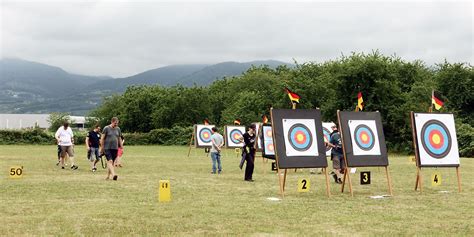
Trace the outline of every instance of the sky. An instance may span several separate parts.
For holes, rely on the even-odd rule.
[[[422,60],[428,65],[445,62],[466,62],[473,65],[473,3],[469,1],[335,1],[328,2],[312,1],[155,1],[148,0],[136,1],[45,1],[37,0],[21,1],[0,0],[0,20],[1,24],[0,41],[0,57],[5,58],[18,58],[58,66],[69,72],[87,75],[126,77],[148,70],[173,64],[211,64],[229,61],[243,62],[272,59],[287,62],[322,62],[353,53],[370,53],[376,50],[387,56],[395,55],[407,61]]]

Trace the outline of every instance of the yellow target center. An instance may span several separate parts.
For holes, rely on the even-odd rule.
[[[301,142],[302,141],[304,140],[304,136],[302,134],[298,134],[296,137],[297,141]]]
[[[206,133],[204,134],[203,135],[204,138],[208,138],[209,136],[210,135]]]
[[[433,143],[435,144],[439,144],[441,141],[441,139],[439,135],[438,134],[434,134],[432,138]]]
[[[271,143],[268,148],[269,148],[269,150],[273,151],[274,149],[274,147]]]
[[[362,136],[361,137],[364,142],[368,140],[368,136],[366,134],[362,134]]]

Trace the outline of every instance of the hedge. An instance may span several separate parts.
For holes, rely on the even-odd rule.
[[[126,145],[188,145],[190,141],[193,131],[193,127],[184,127],[177,126],[167,129],[162,128],[152,130],[148,133],[125,133],[124,136]],[[19,144],[28,144],[51,145],[56,143],[53,133],[36,128],[38,129],[22,130],[0,130],[0,145]],[[457,123],[456,128],[457,137],[460,155],[463,157],[474,157],[474,128],[468,124]],[[75,135],[75,144],[80,145],[84,144],[87,131],[74,131]]]

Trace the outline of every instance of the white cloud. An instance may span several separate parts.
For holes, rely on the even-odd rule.
[[[293,58],[300,62],[334,59],[343,54],[347,55],[353,52],[370,52],[377,49],[387,55],[395,54],[407,60],[420,59],[431,64],[447,60],[453,62],[473,62],[473,41],[472,14],[473,4],[469,2],[353,2],[276,2],[266,1],[255,3],[247,1],[237,2],[170,2],[142,1],[138,3],[127,1],[115,2],[111,1],[31,2],[16,2],[2,1],[1,6],[1,57],[16,57],[58,66],[70,72],[93,75],[129,76],[149,69],[172,64],[205,63],[216,63],[224,61],[246,61],[262,59],[273,59],[291,62]]]

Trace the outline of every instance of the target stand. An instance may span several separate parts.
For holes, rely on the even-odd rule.
[[[459,153],[453,114],[441,113],[416,113],[412,111],[410,114],[413,137],[413,145],[415,149],[415,156],[417,168],[415,186],[415,191],[419,189],[421,193],[423,191],[422,180],[422,168],[456,168],[456,172],[459,194],[462,190],[461,185]]]
[[[272,122],[272,135],[274,152],[276,160],[276,165],[279,182],[281,196],[284,197],[287,173],[288,169],[305,168],[323,168],[326,180],[326,195],[330,197],[329,180],[327,169],[328,164],[326,157],[326,150],[324,142],[321,118],[321,113],[319,109],[298,110],[284,109],[271,109],[270,111]]]
[[[207,156],[209,156],[209,152],[207,152],[212,146],[211,136],[212,134],[211,130],[214,125],[206,125],[196,124],[198,125],[194,125],[194,131],[191,137],[189,145],[188,156],[189,157],[191,150],[193,147],[198,148],[205,148],[205,150],[207,154]]]
[[[391,180],[388,169],[389,162],[382,126],[381,117],[379,112],[359,112],[339,111],[338,109],[337,113],[342,144],[344,163],[345,164],[343,180],[341,192],[344,192],[345,184],[347,179],[349,186],[349,190],[352,197],[354,196],[350,172],[351,168],[360,167],[384,167],[386,175],[389,195],[393,196]]]

